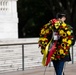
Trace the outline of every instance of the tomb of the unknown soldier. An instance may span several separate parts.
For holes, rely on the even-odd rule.
[[[17,9],[17,0],[0,0],[0,39],[4,39],[5,37],[5,39],[14,38],[18,38],[18,22]]]

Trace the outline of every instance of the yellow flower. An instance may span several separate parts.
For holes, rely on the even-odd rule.
[[[63,38],[62,41],[63,42],[67,42],[67,38]]]
[[[70,35],[71,35],[71,31],[67,31],[67,34]]]
[[[65,32],[61,35],[64,37],[68,36],[67,35]]]
[[[66,49],[66,46],[63,48]]]
[[[60,30],[59,33],[61,36],[64,32],[64,30]]]
[[[47,42],[44,43],[47,44]]]
[[[64,52],[63,55],[66,55]]]
[[[53,58],[55,56],[53,53]]]
[[[44,42],[41,43],[44,44]]]
[[[51,25],[49,28],[50,29],[52,29]]]
[[[67,44],[63,43],[61,45],[62,48],[66,49],[66,45]]]
[[[67,46],[70,46],[70,44],[67,44]]]
[[[46,33],[49,33],[49,29],[48,30],[47,28]]]
[[[67,24],[63,23],[62,26],[65,27],[66,25]]]
[[[41,40],[42,41],[49,40],[46,38],[40,38],[39,41]]]
[[[67,49],[66,51],[68,51]]]
[[[51,57],[52,60],[54,60],[54,57]]]
[[[71,42],[73,41],[69,40],[66,42],[70,45],[73,43]]]
[[[67,28],[69,27],[65,27],[65,30],[69,29]]]
[[[60,25],[60,22],[58,20],[55,24],[55,28],[58,29]]]
[[[64,53],[63,49],[61,49],[59,50],[60,54],[64,54]]]
[[[41,34],[45,34],[45,30],[44,28],[41,30]]]
[[[68,36],[67,35],[64,31],[65,30],[59,30],[59,34],[64,37]]]

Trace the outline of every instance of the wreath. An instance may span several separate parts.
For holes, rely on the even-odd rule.
[[[51,58],[51,60],[59,60],[63,58],[69,54],[69,50],[71,45],[72,45],[73,37],[73,30],[71,26],[61,21],[55,20],[57,19],[53,19],[48,22],[50,23],[45,24],[41,29],[39,41],[38,40],[39,46],[41,49],[42,54],[44,54],[46,47],[48,44],[48,42],[52,43],[54,41],[52,41],[50,42],[50,41],[50,40],[53,40],[52,37],[53,31],[57,31],[57,35],[61,36],[60,37],[60,39],[56,42],[58,42],[56,46],[56,50],[53,54]]]

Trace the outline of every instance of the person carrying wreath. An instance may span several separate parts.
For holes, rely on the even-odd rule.
[[[40,35],[39,42],[38,40],[39,46],[40,48],[41,46],[41,52],[44,56],[46,54],[46,58],[48,58],[49,52],[49,48],[51,51],[52,46],[54,42],[57,42],[55,46],[54,50],[52,54],[52,56],[50,56],[50,59],[53,63],[54,68],[56,73],[56,75],[62,75],[64,65],[66,61],[71,61],[70,52],[70,47],[74,45],[75,42],[73,32],[73,28],[69,25],[65,23],[66,18],[66,14],[62,13],[58,13],[56,16],[56,19],[53,19],[48,22],[50,23],[45,24],[41,30]],[[44,62],[43,65],[46,66],[47,66],[45,61],[44,59],[43,62]],[[46,48],[48,45],[48,52],[46,50]],[[52,40],[50,43],[51,38]],[[44,53],[46,52],[47,52],[48,53]]]

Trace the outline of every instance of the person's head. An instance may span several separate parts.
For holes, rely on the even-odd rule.
[[[62,13],[57,13],[56,17],[57,19],[62,21],[63,23],[66,19],[66,14]]]

